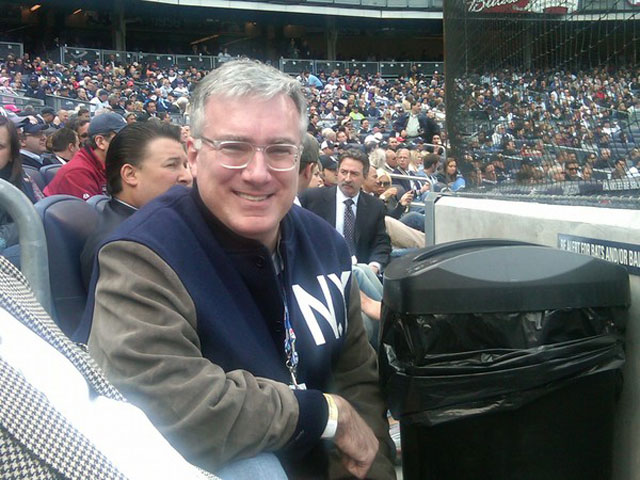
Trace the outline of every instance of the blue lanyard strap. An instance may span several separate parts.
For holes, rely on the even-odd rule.
[[[304,384],[297,383],[297,369],[299,362],[299,356],[296,347],[296,335],[291,322],[287,299],[286,286],[285,288],[283,261],[278,251],[273,256],[274,265],[281,286],[283,305],[284,306],[283,321],[285,331],[284,350],[286,358],[286,366],[290,373],[291,379],[291,388],[296,389],[305,389]]]
[[[296,337],[295,332],[291,324],[288,306],[286,300],[286,295],[283,288],[284,312],[284,320],[285,334],[284,349],[286,356],[286,365],[291,375],[293,388],[299,388],[296,376],[297,367],[299,362],[299,357],[296,348]]]

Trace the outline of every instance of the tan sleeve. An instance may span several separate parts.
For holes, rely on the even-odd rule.
[[[373,480],[396,479],[395,469],[391,460],[392,456],[391,448],[393,444],[389,435],[389,426],[386,414],[387,410],[378,383],[378,368],[377,355],[369,343],[364,328],[361,315],[359,289],[356,279],[352,277],[350,301],[348,308],[348,325],[344,348],[334,372],[335,392],[350,402],[374,432],[379,441],[379,450],[375,460],[366,478]],[[341,465],[338,455],[334,452],[331,458],[330,467],[330,478],[335,479],[352,478]]]
[[[196,329],[196,312],[194,304],[176,273],[153,251],[135,242],[120,241],[108,244],[100,250],[98,258],[100,273],[96,288],[93,322],[88,344],[90,352],[115,386],[132,402],[144,411],[159,430],[187,460],[208,471],[216,471],[220,465],[232,459],[252,456],[260,452],[279,449],[286,444],[295,430],[299,412],[297,400],[291,390],[284,384],[267,379],[255,377],[243,370],[226,372],[202,356]]]

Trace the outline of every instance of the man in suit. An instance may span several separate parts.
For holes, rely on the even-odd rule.
[[[24,276],[7,260],[0,257],[0,401],[0,478],[57,480],[84,479],[186,478],[197,480],[218,478],[187,463],[160,434],[141,411],[123,399],[122,395],[110,384],[88,354],[68,339],[37,302]]]
[[[302,206],[310,210],[326,220],[344,236],[350,249],[352,255],[356,257],[358,262],[366,264],[377,274],[388,264],[391,249],[390,241],[385,228],[385,206],[379,199],[368,195],[361,194],[360,190],[368,173],[369,163],[367,155],[358,150],[348,150],[340,156],[338,168],[338,186],[329,188],[307,190],[300,198]]]
[[[404,114],[398,118],[394,124],[394,128],[400,133],[403,138],[411,140],[421,136],[426,143],[431,143],[434,134],[440,134],[440,129],[435,121],[420,112],[420,104],[415,101],[411,103],[411,111]]]

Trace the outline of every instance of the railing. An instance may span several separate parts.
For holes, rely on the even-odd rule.
[[[214,69],[221,65],[216,56],[196,55],[184,55],[95,49],[80,47],[61,47],[48,53],[48,57],[57,62],[67,64],[73,61],[81,63],[86,59],[90,65],[97,61],[102,63],[111,62],[126,64],[137,62],[147,64],[155,63],[158,67],[166,69],[173,67],[184,70],[190,67],[194,67],[206,71]],[[357,61],[337,61],[317,59],[293,59],[281,58],[278,65],[280,70],[288,74],[297,75],[304,70],[317,74],[321,72],[330,73],[336,71],[341,74],[347,70],[351,72],[358,70],[361,74],[380,75],[384,77],[396,77],[408,74],[414,71],[424,75],[431,76],[436,72],[443,72],[444,62],[404,61],[387,61],[379,62]],[[0,59],[5,58],[7,53],[14,53],[19,51],[22,56],[23,44],[13,44],[0,42]]]
[[[5,180],[0,180],[0,204],[16,223],[19,231],[21,258],[21,270],[28,280],[37,299],[47,312],[51,314],[51,298],[47,243],[43,225],[35,209],[27,197],[18,189]]]
[[[17,96],[5,94],[0,94],[0,104],[5,105],[11,104],[21,108],[31,105],[38,111],[45,106],[45,102],[42,100],[34,98],[22,96]]]
[[[281,58],[279,61],[279,69],[285,73],[292,75],[299,75],[303,70],[315,74],[322,72],[329,74],[335,71],[341,74],[348,70],[353,73],[357,69],[361,74],[365,73],[373,75],[379,74],[384,77],[397,77],[406,75],[414,72],[428,76],[432,76],[437,72],[442,72],[444,66],[443,62],[417,62],[413,61],[399,62],[369,62],[347,61],[315,60],[311,59],[291,59]]]
[[[16,57],[22,57],[24,53],[24,48],[22,43],[0,42],[0,58],[5,58],[9,55],[13,55]]]
[[[79,107],[83,106],[89,108],[91,102],[84,100],[80,100],[67,97],[63,97],[51,95],[47,95],[45,100],[46,105],[52,107],[56,111],[63,109],[66,110],[74,110]]]

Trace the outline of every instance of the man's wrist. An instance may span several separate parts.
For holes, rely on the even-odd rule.
[[[321,436],[322,439],[333,439],[336,433],[338,424],[338,408],[336,403],[334,399],[331,395],[327,394],[323,394],[327,403],[328,410],[328,414],[327,423],[323,432]]]

